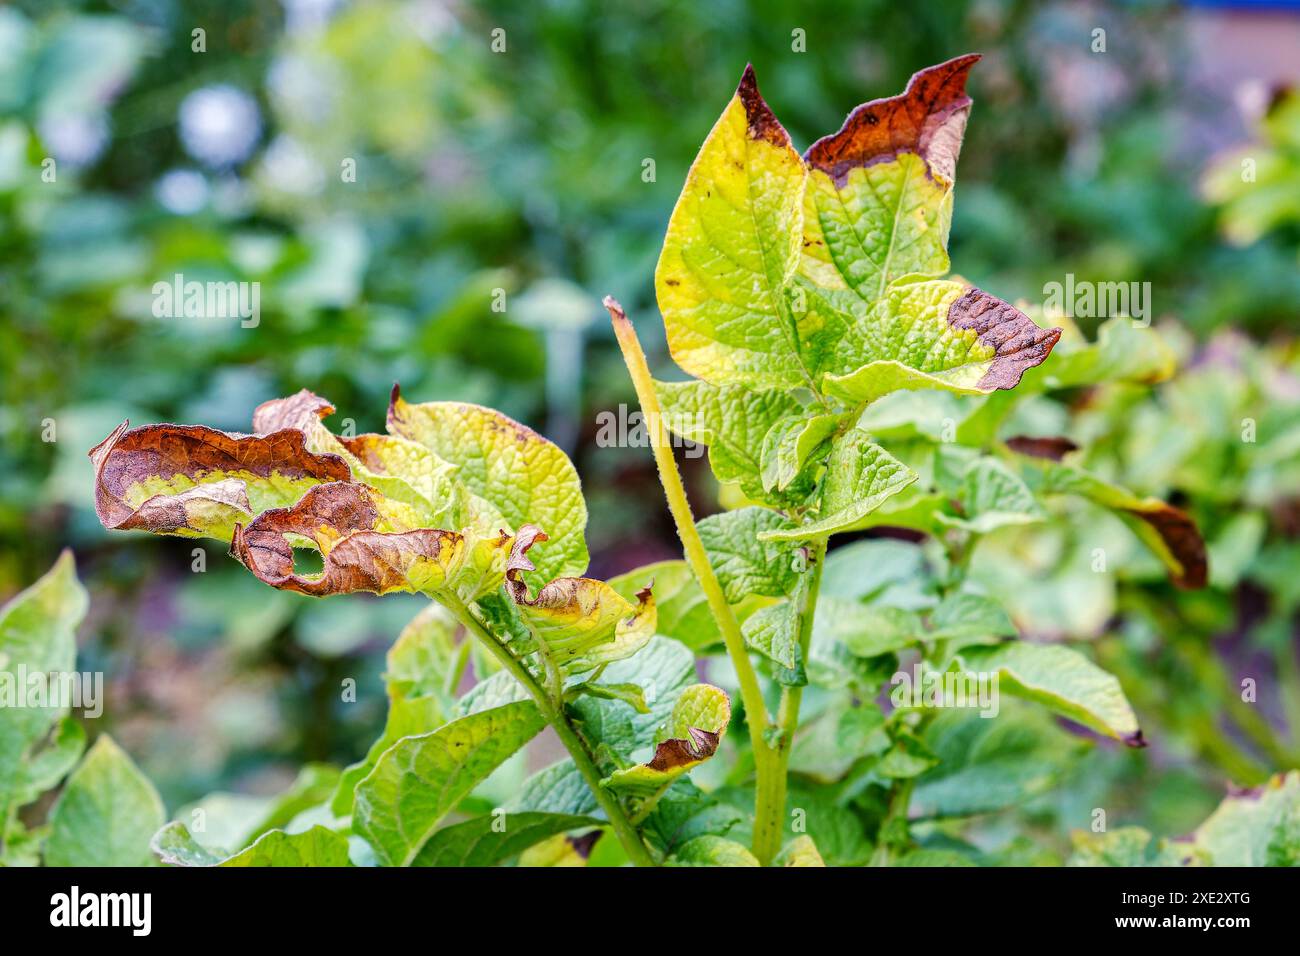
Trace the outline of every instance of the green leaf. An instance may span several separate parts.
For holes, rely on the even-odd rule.
[[[769,431],[779,422],[802,413],[802,405],[786,392],[774,390],[753,391],[739,386],[717,386],[700,381],[677,383],[655,382],[655,390],[663,410],[665,425],[678,436],[708,446],[711,469],[720,482],[738,482],[747,496],[764,498],[765,487],[762,477],[764,442]]]
[[[759,609],[742,624],[742,634],[748,646],[787,670],[795,671],[800,665],[800,652],[795,604],[786,600]]]
[[[808,417],[803,411],[780,419],[770,428],[764,438],[760,457],[762,486],[765,491],[784,491],[793,484],[816,453],[839,427],[842,419],[840,415],[824,414]]]
[[[814,619],[814,642],[838,642],[859,657],[874,657],[895,651],[920,642],[924,634],[919,617],[913,612],[893,607],[863,604],[859,602],[827,596],[819,598]]]
[[[441,829],[429,841],[411,865],[425,867],[482,867],[493,866],[519,854],[547,838],[576,829],[604,826],[603,821],[580,815],[524,812],[488,815]]]
[[[265,833],[250,846],[238,853],[231,855],[211,852],[196,841],[183,824],[174,821],[157,832],[150,847],[164,864],[185,867],[345,867],[350,865],[347,837],[319,825],[298,833],[287,833],[282,830],[272,830]]]
[[[642,688],[649,713],[640,714],[623,702],[604,700],[583,696],[569,707],[580,722],[583,733],[590,740],[626,760],[631,760],[634,751],[654,744],[656,732],[669,720],[678,697],[682,691],[696,681],[695,660],[689,649],[677,641],[656,636],[634,657],[613,663],[602,672],[601,680],[608,683],[631,683]]]
[[[71,673],[75,666],[75,630],[85,614],[88,602],[87,594],[77,578],[72,553],[66,550],[44,576],[0,607],[0,697],[17,694],[25,689],[17,686],[15,675],[24,670],[29,674]],[[68,711],[68,706],[18,706],[16,697],[0,708],[0,821],[8,821],[14,809],[34,798],[32,773],[24,768],[30,760],[39,759],[40,744]]]
[[[978,643],[997,643],[1003,638],[1017,636],[1018,632],[1006,611],[998,601],[987,596],[966,592],[959,592],[944,599],[933,611],[929,620],[929,639],[949,641],[951,649]]]
[[[973,461],[964,472],[959,495],[964,517],[956,518],[941,514],[936,516],[941,523],[962,528],[978,534],[985,534],[1006,526],[1033,523],[1043,520],[1046,514],[1024,481],[1006,465],[994,458],[980,457]]]
[[[1088,745],[1059,727],[1045,712],[1011,702],[1003,702],[996,718],[985,718],[975,711],[953,709],[938,714],[926,731],[926,742],[939,759],[938,765],[917,780],[912,803],[915,812],[924,816],[959,817],[987,813],[1024,803],[1060,785],[1065,775]]]
[[[703,144],[670,219],[654,282],[672,356],[685,371],[716,385],[738,384],[756,388],[789,388],[809,382],[785,289],[799,263],[805,169],[789,138],[759,94],[752,68],[746,68],[737,92]]]
[[[723,837],[712,835],[704,835],[691,840],[683,845],[667,860],[670,866],[727,866],[756,867],[761,865],[751,852],[741,844]]]
[[[821,518],[792,529],[767,530],[760,533],[761,540],[804,540],[857,529],[872,511],[920,477],[869,439],[867,434],[856,428],[835,440],[828,462],[823,489]]]
[[[697,524],[700,536],[729,604],[737,604],[750,595],[783,597],[791,594],[797,581],[794,547],[786,543],[759,540],[767,532],[793,530],[796,525],[776,512],[760,507],[749,507],[717,514],[701,520]]]
[[[506,807],[507,811],[514,814],[521,814],[531,812],[549,815],[595,817],[602,813],[591,789],[571,759],[565,759],[540,770],[524,781],[517,796]]]
[[[1046,387],[1058,389],[1123,381],[1144,384],[1155,384],[1169,379],[1176,371],[1177,357],[1155,328],[1137,326],[1132,319],[1125,316],[1116,316],[1106,320],[1098,328],[1096,341],[1088,344],[1077,331],[1063,337],[1061,344],[1043,366],[1039,380]]]
[[[503,522],[510,532],[519,532],[528,523],[545,531],[549,544],[533,561],[543,579],[584,573],[589,562],[585,538],[587,512],[576,468],[560,448],[530,429],[493,410],[469,403],[451,402],[407,403],[394,387],[388,415],[389,432],[418,443],[457,468],[456,478],[471,494],[471,522],[495,532]]]
[[[410,865],[446,814],[481,781],[541,730],[546,721],[532,702],[520,702],[460,718],[430,733],[401,739],[383,754],[370,774],[357,785],[353,813],[353,830],[368,841],[384,865]]]
[[[142,866],[151,864],[150,840],[166,819],[162,802],[152,784],[108,735],[101,735],[67,783],[50,814],[50,835],[45,848],[45,863],[51,866]]]
[[[972,647],[963,649],[959,655],[969,671],[997,673],[999,690],[1039,703],[1072,720],[1105,735],[1119,739],[1132,746],[1143,746],[1142,735],[1135,716],[1116,678],[1101,669],[1077,651],[1060,645],[1035,644],[1013,641],[993,647]]]

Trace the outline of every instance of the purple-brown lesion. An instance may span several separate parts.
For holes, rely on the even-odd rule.
[[[1043,329],[1015,307],[973,286],[951,304],[946,319],[953,329],[974,331],[979,342],[994,351],[990,366],[976,386],[982,390],[1009,389],[1018,385],[1025,370],[1043,363],[1059,339],[1062,331],[1058,328]]]

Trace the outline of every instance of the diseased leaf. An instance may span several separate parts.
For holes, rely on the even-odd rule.
[[[530,600],[522,574],[534,569],[528,551],[535,541],[545,541],[547,536],[535,528],[525,527],[515,539],[506,572],[507,586],[524,622],[554,663],[572,673],[586,671],[633,655],[654,637],[657,618],[654,599],[648,586],[637,592],[637,605],[633,606],[605,582],[587,578],[558,578],[549,582]]]
[[[1015,307],[978,289],[945,279],[923,282],[906,282],[891,286],[870,312],[850,326],[848,345],[837,360],[849,372],[826,375],[823,385],[825,393],[854,406],[863,405],[898,389],[939,389],[960,394],[978,394],[1017,386],[1024,371],[1044,361],[1061,334],[1059,329],[1042,329]]]
[[[629,683],[642,687],[649,713],[641,714],[621,701],[612,701],[584,696],[573,702],[569,709],[578,719],[583,734],[597,746],[605,748],[625,762],[631,760],[634,751],[655,744],[657,731],[670,720],[675,703],[684,689],[696,681],[695,659],[687,647],[674,640],[657,635],[636,656],[613,663],[601,673],[601,681],[608,683]]]
[[[965,92],[966,77],[979,56],[970,54],[916,73],[901,95],[866,103],[851,111],[840,131],[817,140],[804,156],[810,171],[805,203],[803,256],[799,273],[828,294],[841,311],[851,311],[851,295],[859,301],[873,302],[893,280],[909,274],[941,275],[948,270],[947,241],[952,209],[952,189],[958,155],[971,103]]]
[[[576,469],[560,448],[527,427],[494,410],[467,403],[451,402],[407,403],[394,386],[388,414],[388,429],[392,434],[420,444],[456,467],[456,478],[471,496],[466,523],[493,530],[503,527],[515,534],[531,523],[545,531],[550,544],[533,560],[546,580],[559,576],[583,574],[589,561],[585,538],[587,511]]]
[[[752,388],[788,388],[810,383],[785,288],[798,266],[805,169],[789,138],[760,95],[752,68],[747,66],[736,93],[700,149],[670,219],[655,278],[656,293],[673,359],[686,371],[714,385],[742,385]]]
[[[1117,679],[1069,647],[1013,641],[993,647],[967,647],[959,654],[968,671],[997,673],[999,690],[1048,706],[1056,712],[1101,734],[1119,739],[1131,746],[1145,746],[1134,714]]]
[[[348,842],[345,836],[319,825],[298,833],[287,833],[281,829],[268,831],[249,847],[233,855],[213,853],[198,843],[182,823],[172,822],[157,832],[151,843],[151,848],[163,864],[186,867],[343,867],[350,866]]]
[[[1039,495],[1067,494],[1079,496],[1111,510],[1124,520],[1139,538],[1166,566],[1174,583],[1182,588],[1193,589],[1204,587],[1208,579],[1208,564],[1205,542],[1194,521],[1185,512],[1156,498],[1141,498],[1124,488],[1110,483],[1079,468],[1060,462],[1027,461],[1025,471]]]
[[[748,507],[715,515],[700,520],[697,524],[700,536],[729,604],[738,604],[751,594],[782,598],[791,593],[799,577],[795,570],[795,548],[788,543],[759,540],[766,531],[792,531],[796,525],[776,512],[760,507]]]
[[[266,510],[246,527],[236,528],[232,542],[232,554],[262,581],[276,588],[317,596],[364,591],[376,593],[417,592],[433,597],[447,596],[465,604],[497,589],[502,582],[512,538],[503,531],[489,536],[470,528],[461,533],[430,528],[407,529],[391,523],[383,514],[377,492],[360,484],[335,483],[311,488],[292,508]],[[294,543],[304,541],[312,543],[323,557],[324,569],[315,575],[294,573]]]
[[[573,830],[602,826],[603,822],[587,816],[564,814],[530,813],[507,813],[502,815],[492,814],[441,829],[425,845],[411,865],[423,867],[478,867],[493,866],[518,855],[547,838]]]
[[[305,447],[303,432],[292,427],[259,436],[223,432],[203,426],[149,425],[129,430],[126,421],[88,454],[94,466],[96,511],[103,526],[110,530],[141,530],[188,537],[212,537],[229,542],[235,525],[245,523],[267,509],[286,507],[296,502],[307,490],[322,483],[348,481],[352,477],[347,463],[339,456],[314,454]]]
[[[855,428],[835,440],[829,457],[823,486],[821,518],[794,528],[762,531],[759,536],[761,540],[803,540],[858,529],[871,512],[917,479],[918,475],[871,441],[865,432]]]
[[[15,675],[21,673],[68,673],[74,670],[76,653],[75,631],[87,611],[88,596],[77,578],[72,552],[66,550],[46,574],[0,608],[0,668],[6,672],[0,679],[8,678],[10,695],[18,690]],[[38,796],[54,767],[33,767],[32,761],[63,762],[62,756],[49,755],[40,745],[69,712],[66,700],[55,706],[48,699],[43,706],[0,706],[0,822],[11,820],[15,809]],[[64,737],[61,730],[54,740],[55,754],[63,754]],[[0,832],[0,841],[7,835]]]
[[[259,434],[293,428],[303,431],[307,448],[315,453],[337,455],[347,462],[355,479],[381,492],[394,511],[404,504],[402,521],[410,527],[460,526],[463,515],[459,514],[461,502],[453,477],[456,469],[424,446],[400,436],[365,434],[353,438],[335,437],[322,422],[336,411],[330,402],[304,389],[291,397],[264,402],[253,413],[253,428]]]
[[[131,760],[108,735],[101,735],[70,778],[50,814],[50,834],[45,846],[46,865],[98,867],[151,865],[150,839],[165,821],[165,812],[157,791]]]
[[[685,772],[713,756],[730,720],[730,699],[722,689],[705,684],[696,684],[683,690],[675,703],[670,721],[657,744],[652,759],[646,763],[616,771],[602,782],[602,786],[643,797],[654,798]]]
[[[353,812],[353,831],[367,840],[383,865],[411,865],[443,817],[482,780],[540,731],[546,722],[534,703],[523,701],[463,717],[427,734],[403,738],[382,755],[373,770],[356,788]]]

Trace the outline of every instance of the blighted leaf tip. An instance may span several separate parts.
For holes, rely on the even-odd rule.
[[[1017,308],[973,286],[950,304],[947,319],[950,326],[958,330],[972,329],[981,343],[994,349],[992,363],[976,387],[982,390],[1011,389],[1018,385],[1025,370],[1044,362],[1063,334],[1060,328],[1043,329]]]
[[[1143,732],[1139,729],[1131,734],[1125,735],[1122,739],[1127,746],[1137,749],[1142,749],[1147,748],[1148,744],[1144,737]]]
[[[789,147],[791,142],[790,137],[763,98],[759,90],[752,64],[747,64],[737,88],[736,93],[745,109],[749,137],[753,140],[764,140],[779,147]]]

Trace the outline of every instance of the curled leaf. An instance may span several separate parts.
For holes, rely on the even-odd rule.
[[[314,453],[306,447],[304,432],[289,427],[261,435],[242,435],[199,426],[160,424],[129,429],[126,421],[89,453],[95,472],[95,504],[100,522],[109,530],[145,530],[162,534],[230,540],[235,525],[246,522],[265,510],[293,504],[310,488],[323,483],[349,481],[352,476],[347,462],[335,455]]]
[[[709,684],[696,684],[684,689],[675,704],[672,715],[649,762],[616,771],[602,782],[604,786],[642,796],[655,797],[683,773],[714,755],[730,721],[730,700],[724,691]]]
[[[365,485],[336,483],[311,488],[293,507],[265,511],[246,527],[235,527],[231,553],[262,581],[276,588],[317,596],[363,591],[383,594],[396,591],[419,592],[434,596],[453,594],[459,601],[472,601],[500,586],[512,538],[503,531],[494,537],[436,529],[397,530],[382,516],[382,496]],[[315,574],[297,574],[294,569],[294,542],[310,542],[323,556],[324,570]]]
[[[547,535],[533,526],[525,526],[514,539],[505,572],[506,586],[525,624],[555,662],[571,673],[580,672],[632,656],[654,636],[657,619],[655,604],[649,585],[635,593],[637,604],[633,605],[607,583],[595,579],[568,577],[554,579],[544,586],[530,600],[523,573],[536,570],[527,553],[534,543],[546,540]]]

